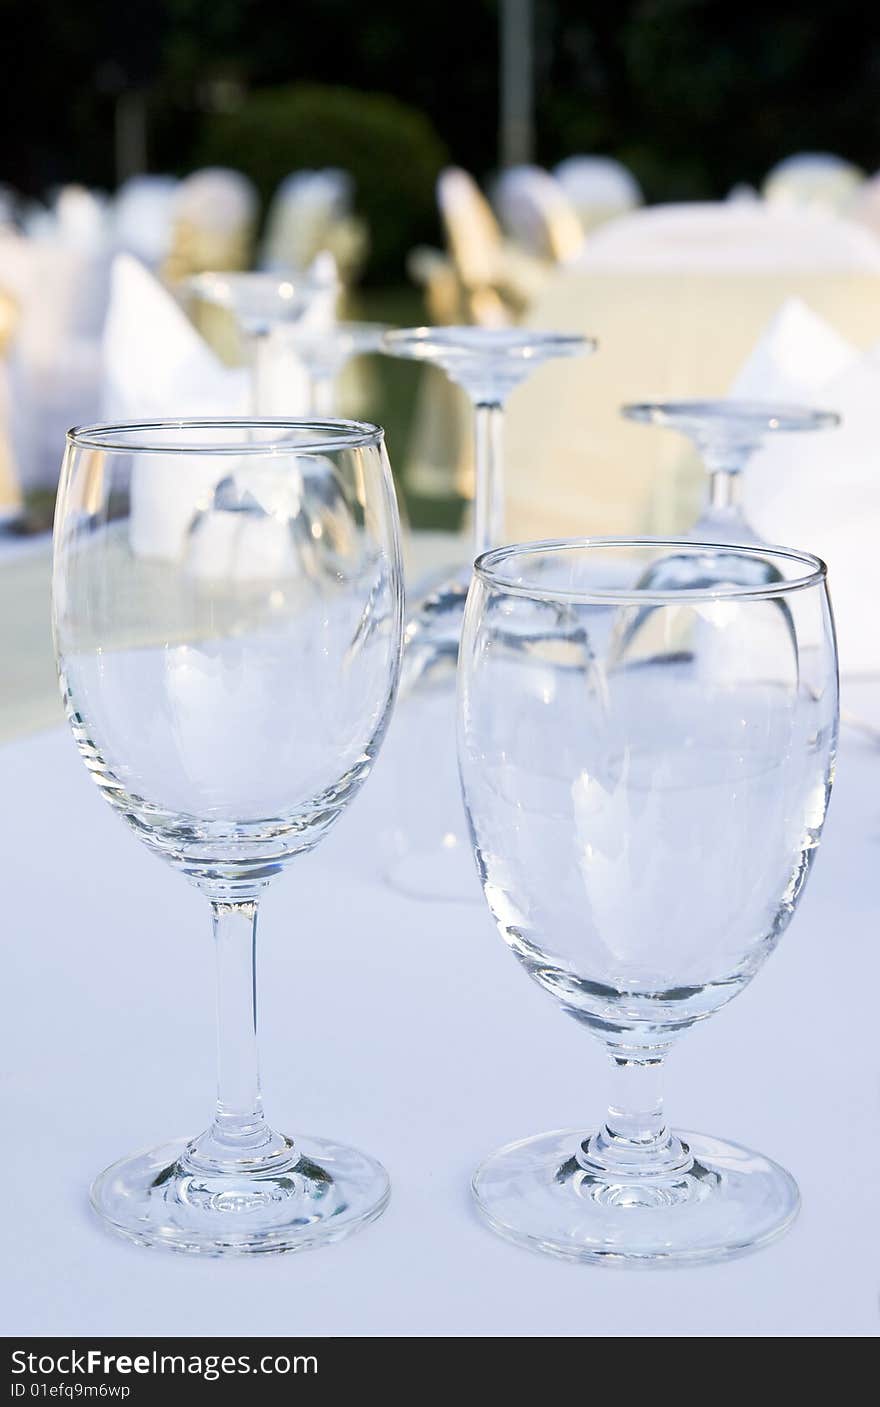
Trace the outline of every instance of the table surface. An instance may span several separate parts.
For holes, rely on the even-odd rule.
[[[873,1203],[880,1148],[875,994],[880,983],[874,876],[880,854],[880,750],[854,732],[846,733],[821,854],[793,926],[757,981],[725,1011],[687,1035],[669,1063],[667,1101],[674,1122],[756,1147],[788,1165],[801,1185],[804,1209],[781,1242],[740,1260],[694,1269],[649,1272],[567,1264],[509,1245],[482,1226],[471,1204],[467,1182],[476,1163],[504,1142],[554,1127],[591,1126],[603,1115],[606,1064],[599,1047],[517,969],[481,904],[423,904],[396,894],[380,881],[376,836],[394,803],[384,759],[347,815],[314,854],[297,861],[266,895],[261,932],[261,1038],[267,1111],[279,1128],[346,1139],[382,1158],[393,1177],[392,1202],[381,1220],[345,1242],[301,1255],[243,1260],[202,1260],[134,1248],[104,1233],[88,1209],[86,1193],[93,1174],[123,1154],[205,1126],[213,1092],[213,979],[208,907],[198,894],[140,845],[100,798],[63,727],[32,731],[58,719],[45,634],[45,546],[0,563],[7,682],[0,703],[0,735],[20,734],[0,749],[0,842],[8,881],[4,912],[9,976],[2,995],[5,1252],[9,1267],[0,1313],[8,1335],[703,1336],[875,1336],[880,1325],[880,1238]]]
[[[393,893],[378,880],[375,833],[390,799],[381,766],[333,834],[270,889],[264,904],[261,974],[264,1087],[269,1115],[283,1128],[344,1138],[382,1157],[393,1176],[392,1204],[380,1221],[343,1243],[291,1257],[203,1261],[129,1246],[102,1231],[87,1208],[86,1190],[94,1172],[123,1154],[205,1124],[213,1088],[212,975],[207,907],[199,895],[141,846],[103,803],[62,728],[0,748],[8,980],[3,996],[4,1246],[8,1266],[3,1328],[12,1335],[699,1336],[875,1336],[880,1319],[875,1176],[878,1161],[876,999],[880,969],[873,876],[880,856],[880,754],[852,738],[845,745],[823,846],[800,912],[767,969],[732,1006],[688,1035],[670,1061],[667,1102],[676,1121],[749,1144],[778,1158],[795,1173],[803,1193],[802,1215],[786,1238],[755,1255],[700,1269],[649,1272],[570,1265],[509,1245],[483,1227],[469,1201],[468,1175],[485,1154],[504,1142],[552,1127],[591,1125],[603,1110],[604,1059],[597,1045],[518,971],[480,904],[422,904]]]

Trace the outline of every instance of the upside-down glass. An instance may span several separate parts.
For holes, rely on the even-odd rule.
[[[272,415],[275,410],[278,350],[277,339],[284,330],[302,325],[314,308],[332,316],[339,288],[335,267],[317,265],[307,272],[211,271],[191,276],[187,281],[187,290],[194,298],[232,313],[247,349],[251,379],[251,412],[258,416]],[[314,390],[309,388],[309,398],[314,403]]]
[[[319,416],[335,415],[337,411],[336,396],[338,378],[348,363],[356,357],[382,350],[384,336],[389,330],[386,324],[352,321],[344,321],[325,326],[295,325],[278,330],[277,337],[279,343],[299,358],[306,369],[309,379],[311,403],[310,413]]]
[[[670,1262],[720,1258],[766,1243],[786,1228],[799,1206],[795,1180],[771,1160],[710,1135],[670,1132],[663,1115],[659,1078],[664,1059],[682,1032],[724,1005],[746,986],[775,947],[794,912],[816,853],[829,797],[837,737],[837,654],[823,563],[804,552],[679,542],[600,540],[503,547],[478,559],[467,606],[460,658],[459,745],[461,779],[480,878],[498,928],[524,969],[605,1047],[614,1068],[611,1104],[602,1127],[541,1134],[496,1152],[476,1173],[473,1191],[492,1228],[514,1240],[563,1256],[599,1261]],[[702,587],[659,590],[641,586],[656,561],[700,553]],[[745,559],[774,571],[769,585],[742,586]],[[633,635],[628,623],[650,604],[646,625]]]
[[[407,730],[414,738],[416,758],[423,756],[425,738],[432,738],[432,756],[439,751],[441,760],[432,767],[431,787],[412,788],[411,747],[404,745],[398,768],[406,777],[394,841],[395,855],[387,875],[394,886],[412,897],[427,899],[480,900],[469,860],[454,761],[454,686],[463,615],[474,559],[503,540],[504,500],[504,409],[510,394],[546,362],[588,355],[597,349],[594,340],[580,335],[535,329],[442,326],[396,329],[386,333],[383,346],[390,355],[434,364],[468,395],[474,418],[474,489],[472,549],[463,565],[417,597],[406,623],[401,699],[407,701],[396,723],[399,737]]]
[[[92,1188],[92,1204],[112,1229],[137,1242],[202,1253],[284,1251],[338,1238],[381,1213],[389,1195],[388,1175],[374,1159],[328,1139],[288,1137],[274,1131],[263,1114],[257,1068],[254,945],[259,897],[292,858],[311,849],[332,826],[370,771],[388,722],[398,678],[402,631],[402,586],[396,505],[381,429],[355,422],[249,421],[166,422],[84,427],[68,435],[55,525],[54,626],[60,680],[71,728],[86,765],[103,794],[146,845],[194,883],[211,906],[217,965],[219,1074],[216,1113],[206,1132],[126,1159],[102,1173]],[[177,538],[154,530],[163,513],[184,521]]]
[[[722,398],[715,400],[689,400],[636,403],[621,406],[621,416],[634,422],[672,430],[690,439],[698,451],[709,478],[709,497],[688,537],[711,542],[760,543],[762,539],[745,517],[741,502],[742,477],[752,457],[768,439],[783,434],[813,432],[838,426],[841,418],[835,413],[796,405]]]

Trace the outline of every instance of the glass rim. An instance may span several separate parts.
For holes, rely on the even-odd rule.
[[[498,353],[515,352],[540,344],[583,354],[592,353],[598,349],[597,339],[591,335],[552,329],[535,329],[523,326],[511,326],[486,328],[471,324],[439,325],[422,324],[409,327],[389,327],[384,336],[384,343],[389,349],[407,348],[424,348],[427,354],[441,348],[444,353],[469,355],[479,348],[482,333],[482,348],[490,348]]]
[[[620,406],[620,416],[636,423],[653,425],[658,428],[681,429],[684,422],[713,422],[710,428],[727,426],[732,432],[743,426],[769,432],[776,430],[799,430],[805,432],[822,429],[838,428],[842,419],[838,412],[794,402],[745,398],[677,398],[627,402]]]
[[[697,541],[693,539],[650,536],[622,537],[607,535],[603,536],[551,539],[510,544],[492,549],[480,555],[474,563],[474,572],[484,583],[508,593],[545,601],[562,600],[585,604],[607,604],[630,605],[750,599],[772,599],[825,583],[828,568],[821,558],[807,551],[784,547]],[[568,550],[583,552],[604,548],[644,548],[648,547],[691,552],[716,551],[744,557],[757,555],[800,564],[805,570],[802,575],[775,583],[752,585],[721,584],[717,587],[670,589],[627,587],[555,587],[516,580],[505,574],[504,564],[513,558],[548,555]]]
[[[189,274],[183,279],[184,286],[191,292],[198,294],[225,283],[231,287],[261,287],[278,290],[289,287],[292,294],[298,289],[324,288],[330,281],[309,269],[291,269],[285,270],[235,270],[209,269]]]
[[[73,427],[67,431],[66,442],[71,446],[124,453],[268,456],[296,453],[324,453],[335,450],[377,447],[384,441],[384,429],[373,424],[349,419],[297,417],[239,416],[235,417],[175,417],[136,421],[99,422]],[[227,442],[174,441],[172,432],[240,430],[243,436]],[[278,439],[254,441],[244,437],[255,429],[279,431]],[[302,431],[311,436],[301,443],[292,443],[280,436],[283,431]],[[124,436],[144,436],[141,443],[134,442]]]

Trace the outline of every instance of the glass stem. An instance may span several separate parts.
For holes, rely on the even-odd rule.
[[[253,900],[239,903],[211,902],[215,950],[217,991],[217,1042],[218,1088],[214,1127],[215,1134],[226,1140],[250,1140],[265,1128],[258,1068],[256,995],[256,955],[257,903]]]
[[[335,377],[322,372],[315,371],[310,374],[310,414],[320,418],[332,418],[335,413]]]
[[[265,331],[251,335],[251,402],[252,414],[257,417],[272,414],[273,354],[271,346],[271,332]]]
[[[740,499],[741,476],[738,471],[733,471],[727,468],[718,468],[711,471],[710,478],[709,508],[713,513],[731,510],[739,507]]]
[[[216,966],[217,1015],[217,1100],[213,1122],[207,1131],[189,1145],[185,1161],[203,1171],[226,1172],[267,1164],[289,1154],[290,1142],[272,1130],[263,1113],[258,1064],[256,1002],[256,934],[258,910],[256,899],[236,902],[215,901],[211,903]]]
[[[503,408],[501,402],[479,402],[474,405],[475,430],[474,558],[500,542],[503,531],[504,502],[503,467]]]
[[[663,1110],[662,1079],[666,1050],[635,1055],[618,1051],[611,1055],[613,1069],[611,1095],[604,1126],[581,1147],[583,1164],[606,1177],[618,1176],[624,1178],[680,1173],[687,1170],[692,1161],[686,1149],[667,1127]]]

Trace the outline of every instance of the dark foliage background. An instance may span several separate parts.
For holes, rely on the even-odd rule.
[[[396,261],[405,239],[435,236],[422,192],[446,154],[483,176],[497,159],[497,0],[444,0],[441,6],[407,0],[156,0],[0,0],[0,22],[7,41],[0,126],[0,179],[36,196],[57,181],[76,179],[110,187],[114,180],[113,118],[116,95],[123,88],[141,88],[148,104],[150,167],[182,171],[223,142],[217,132],[237,118],[248,127],[248,95],[293,84],[325,85],[390,96],[424,116],[400,119],[416,134],[412,173],[398,154],[385,167],[382,203],[396,162],[401,184],[399,241],[383,233],[379,264]],[[724,0],[536,0],[537,159],[548,165],[571,151],[594,150],[619,156],[633,167],[651,199],[722,195],[738,180],[758,181],[775,161],[796,149],[834,150],[875,171],[880,165],[880,21],[875,7],[856,0],[810,6],[804,0],[766,5]],[[327,123],[301,127],[288,165],[322,163],[328,146]],[[360,176],[378,183],[381,131],[366,122]],[[236,162],[264,184],[269,163],[257,137]]]

